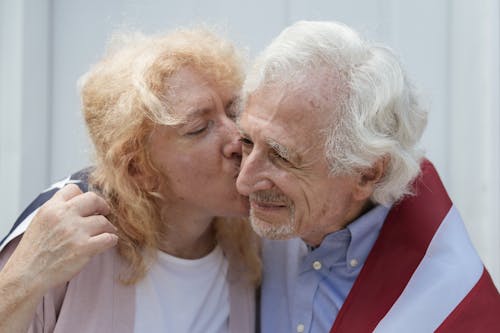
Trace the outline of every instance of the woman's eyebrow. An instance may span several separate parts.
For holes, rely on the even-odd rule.
[[[210,112],[210,108],[205,107],[203,108],[191,107],[187,109],[182,117],[182,118],[184,122],[187,122],[197,118],[199,118]]]

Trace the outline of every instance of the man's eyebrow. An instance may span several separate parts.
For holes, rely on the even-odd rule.
[[[287,147],[273,139],[269,138],[265,138],[264,142],[269,146],[269,148],[273,150],[282,157],[297,165],[302,161],[301,156],[294,150]],[[237,128],[241,137],[251,140],[250,136],[237,124]]]
[[[292,162],[298,163],[300,161],[300,157],[295,151],[291,149],[272,139],[267,139],[265,140],[268,145],[274,150],[282,157]]]

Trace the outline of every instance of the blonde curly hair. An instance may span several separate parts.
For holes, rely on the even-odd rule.
[[[80,79],[83,114],[95,149],[95,167],[89,178],[90,185],[101,193],[109,201],[112,212],[109,218],[119,230],[118,252],[130,267],[122,278],[122,282],[132,284],[141,279],[154,259],[163,233],[168,232],[162,222],[159,196],[144,179],[159,180],[160,174],[151,161],[148,150],[148,141],[154,125],[174,125],[182,121],[174,116],[168,100],[168,78],[186,66],[216,82],[220,85],[240,89],[244,78],[243,59],[231,43],[221,38],[206,28],[177,30],[164,35],[148,36],[139,33],[123,34],[114,37],[104,58]],[[258,283],[260,278],[260,263],[256,237],[245,220],[218,218],[214,222],[217,238],[232,265],[252,282]],[[134,177],[139,174],[147,177]]]

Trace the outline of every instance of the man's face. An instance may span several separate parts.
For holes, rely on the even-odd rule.
[[[327,161],[324,154],[325,130],[334,117],[330,115],[321,107],[322,101],[319,94],[321,82],[318,82],[305,89],[290,90],[271,86],[264,87],[249,96],[246,107],[239,120],[239,125],[242,137],[243,153],[242,167],[237,180],[237,188],[240,193],[250,198],[250,215],[252,226],[258,234],[273,239],[285,239],[299,236],[311,245],[318,245],[326,234],[342,228],[356,217],[360,205],[355,194],[358,177],[352,176],[331,176]]]

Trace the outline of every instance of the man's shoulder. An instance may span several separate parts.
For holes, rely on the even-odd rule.
[[[94,169],[94,167],[87,167],[85,168],[80,170],[70,175],[68,181],[77,184],[83,192],[87,192],[89,189],[88,190],[89,182],[89,176],[92,172]]]
[[[11,227],[9,232],[4,236],[0,242],[0,252],[8,242],[21,234],[25,231],[31,220],[40,207],[46,202],[51,199],[56,192],[67,184],[76,184],[84,192],[88,192],[88,178],[94,167],[87,167],[71,174],[71,175],[61,180],[54,183],[45,190],[40,193],[22,212]]]

